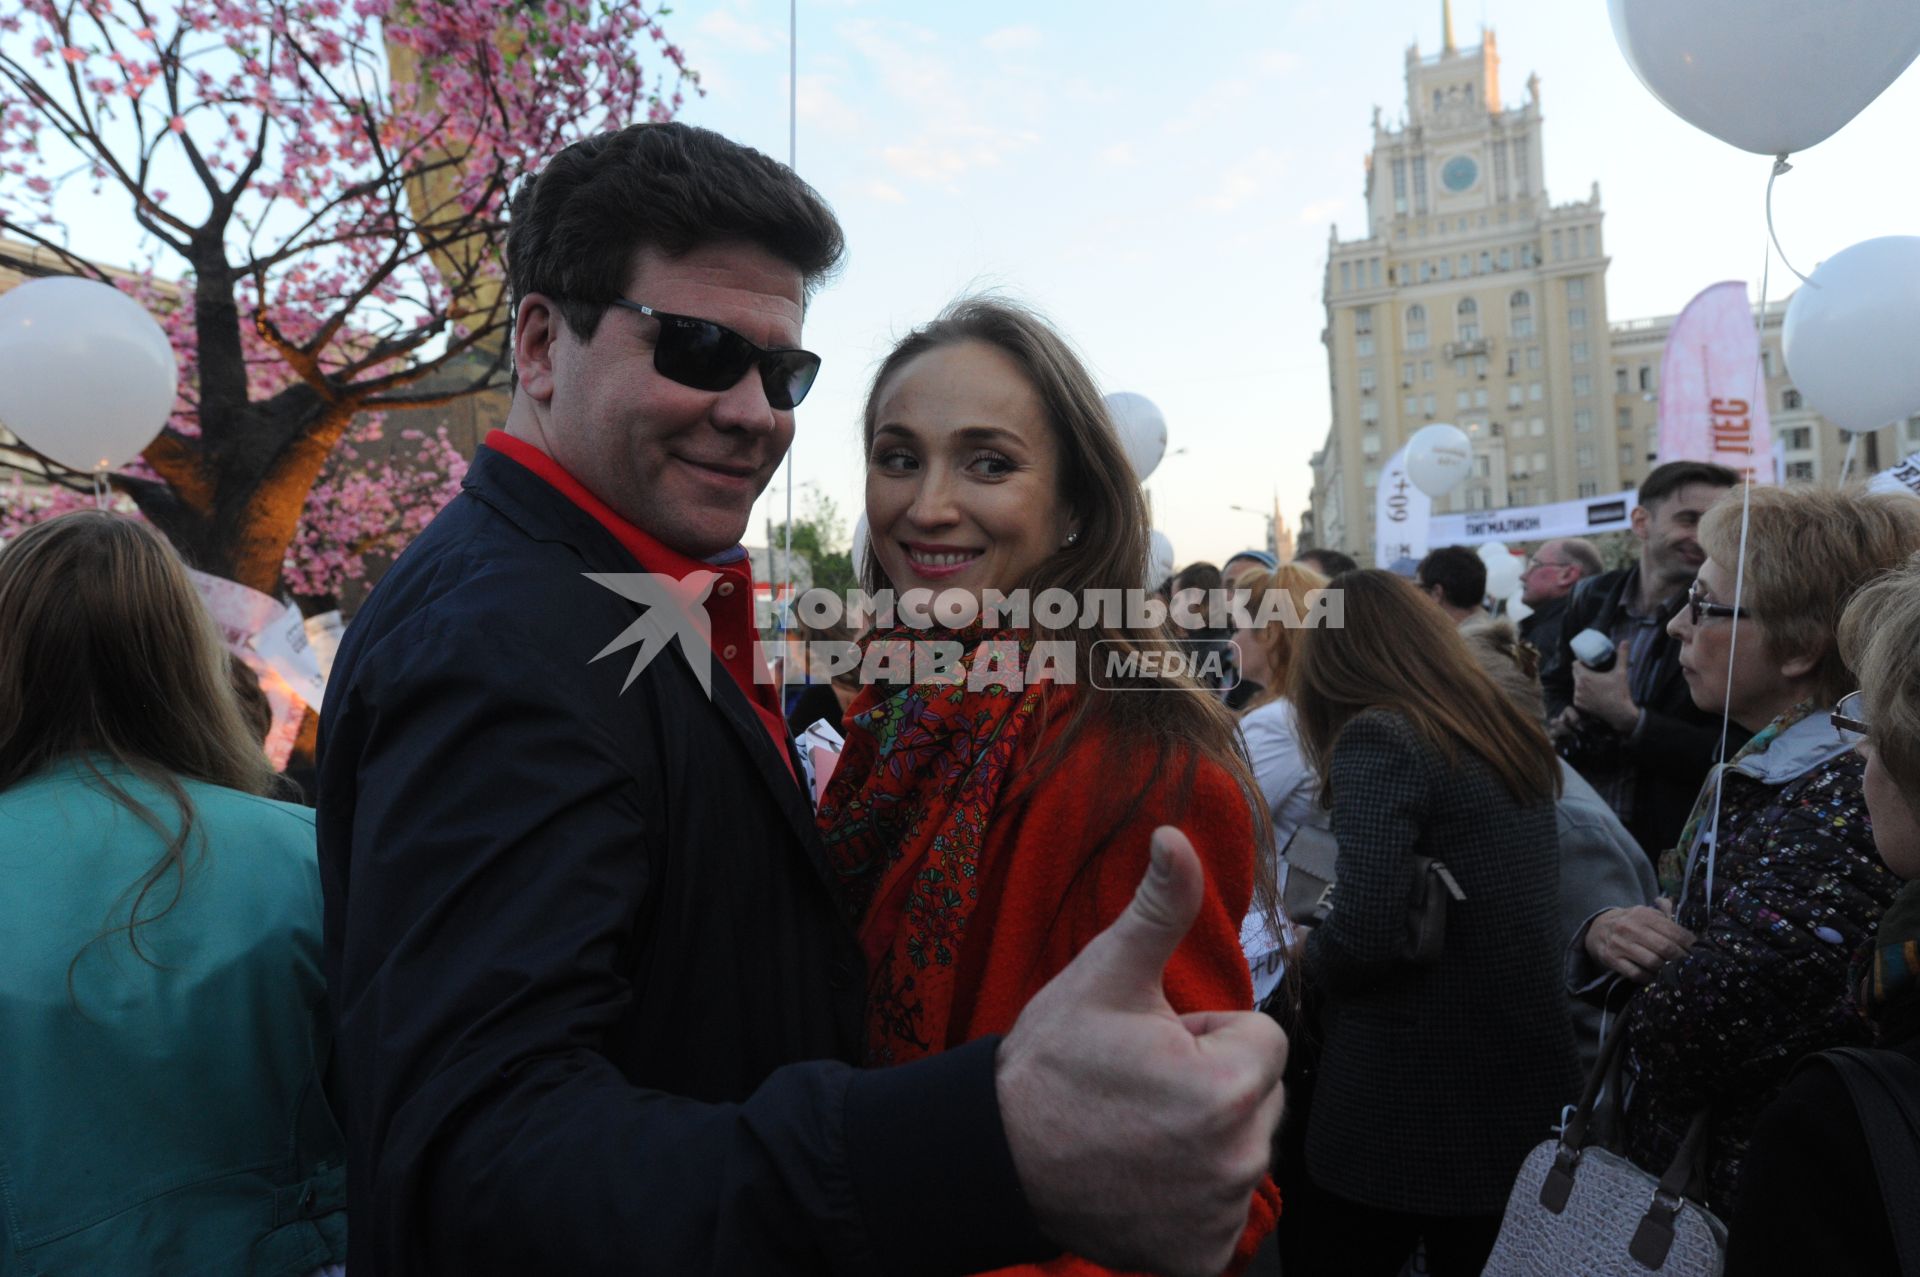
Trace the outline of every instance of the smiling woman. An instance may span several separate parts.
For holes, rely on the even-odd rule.
[[[1225,707],[1189,680],[1144,668],[1110,680],[1092,659],[1167,641],[1159,627],[1127,627],[1116,613],[1047,623],[1036,606],[1031,623],[988,621],[948,629],[884,628],[868,644],[939,642],[959,654],[959,676],[863,689],[846,714],[847,746],[817,816],[869,964],[867,1052],[877,1066],[911,1061],[1011,1027],[1027,1000],[1125,907],[1144,870],[1153,828],[1173,824],[1187,831],[1206,870],[1207,894],[1198,920],[1164,972],[1165,997],[1178,1013],[1250,1008],[1251,976],[1237,939],[1248,906],[1273,909],[1269,867],[1254,852],[1267,844],[1267,817]],[[1065,590],[1076,602],[1141,590],[1148,537],[1142,493],[1091,379],[1064,341],[1036,316],[998,300],[964,300],[902,342],[880,367],[866,405],[868,588],[925,591],[975,617],[988,592]],[[1253,1200],[1240,1252],[1244,1259],[1276,1220],[1277,1194],[1268,1183]],[[1030,656],[1045,643],[1068,654],[1042,675],[1038,664],[1001,655]]]

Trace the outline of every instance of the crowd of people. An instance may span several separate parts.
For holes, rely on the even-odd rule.
[[[1619,1148],[1657,1176],[1685,1146],[1705,1149],[1697,1199],[1729,1224],[1728,1273],[1900,1271],[1867,1128],[1821,1051],[1879,1044],[1920,1060],[1920,500],[1863,491],[1757,487],[1701,462],[1663,464],[1640,486],[1627,567],[1576,537],[1540,543],[1522,573],[1521,609],[1487,598],[1485,563],[1464,546],[1379,570],[1325,547],[1285,563],[1258,549],[1151,578],[1145,499],[1082,359],[1034,312],[994,298],[964,298],[896,344],[873,375],[862,420],[869,591],[919,592],[973,609],[819,633],[826,644],[953,646],[960,663],[937,677],[862,678],[838,667],[795,703],[754,670],[753,583],[739,541],[820,363],[799,345],[806,303],[844,251],[832,212],[786,168],[712,133],[660,123],[569,146],[515,196],[508,244],[516,391],[456,498],[397,562],[344,635],[320,723],[317,810],[291,802],[261,753],[262,721],[173,549],[144,525],[104,512],[54,518],[0,548],[0,856],[17,888],[0,898],[0,1273],[129,1273],[922,1272],[1398,1274],[1418,1247],[1431,1274],[1480,1273],[1527,1152],[1551,1136],[1614,1041]],[[1112,606],[1010,621],[978,605],[1011,594],[1107,599],[1155,593],[1190,616],[1224,595],[1255,620],[1167,626]],[[1144,662],[1115,677],[1017,676],[1043,645],[1084,673],[1170,642],[1230,660],[1231,677],[1199,680]],[[700,606],[707,643],[643,644],[632,580],[672,583],[653,606]],[[1332,849],[1330,906],[1288,914],[1288,875],[1311,844]],[[824,718],[844,743],[818,793],[793,737]]]

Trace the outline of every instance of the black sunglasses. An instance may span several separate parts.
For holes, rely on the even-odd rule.
[[[654,369],[671,381],[704,391],[717,392],[732,389],[750,367],[757,367],[769,403],[774,409],[791,410],[805,398],[819,370],[821,357],[801,349],[765,349],[725,326],[704,319],[665,312],[626,299],[616,298],[610,304],[659,320],[660,330],[654,346]]]
[[[1693,626],[1698,627],[1703,617],[1749,618],[1751,614],[1748,609],[1705,600],[1705,588],[1696,576],[1689,588],[1686,600]]]

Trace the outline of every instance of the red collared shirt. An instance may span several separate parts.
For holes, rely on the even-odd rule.
[[[693,572],[716,572],[720,574],[704,604],[711,623],[710,640],[714,657],[747,696],[791,773],[793,768],[788,746],[788,731],[778,695],[755,651],[753,588],[750,563],[744,553],[730,562],[715,563],[689,558],[664,545],[619,515],[585,488],[555,460],[535,446],[496,428],[484,440],[485,446],[524,466],[605,527],[646,571],[683,580]]]

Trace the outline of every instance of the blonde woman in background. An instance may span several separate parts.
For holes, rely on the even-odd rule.
[[[1302,753],[1292,706],[1284,694],[1300,629],[1285,623],[1286,617],[1305,617],[1309,610],[1309,593],[1327,586],[1327,578],[1305,564],[1292,563],[1244,578],[1243,585],[1248,591],[1247,612],[1256,619],[1265,613],[1279,618],[1262,627],[1240,629],[1234,636],[1243,680],[1260,687],[1240,719],[1240,729],[1257,785],[1270,810],[1274,837],[1271,846],[1275,880],[1283,886],[1285,869],[1280,852],[1303,823],[1325,828],[1328,817],[1318,798],[1319,780]],[[1286,936],[1275,935],[1262,910],[1251,910],[1242,926],[1241,943],[1254,974],[1256,1002],[1264,1002],[1276,988],[1283,972],[1280,959],[1289,947]],[[1276,593],[1286,594],[1290,607],[1270,597]]]

